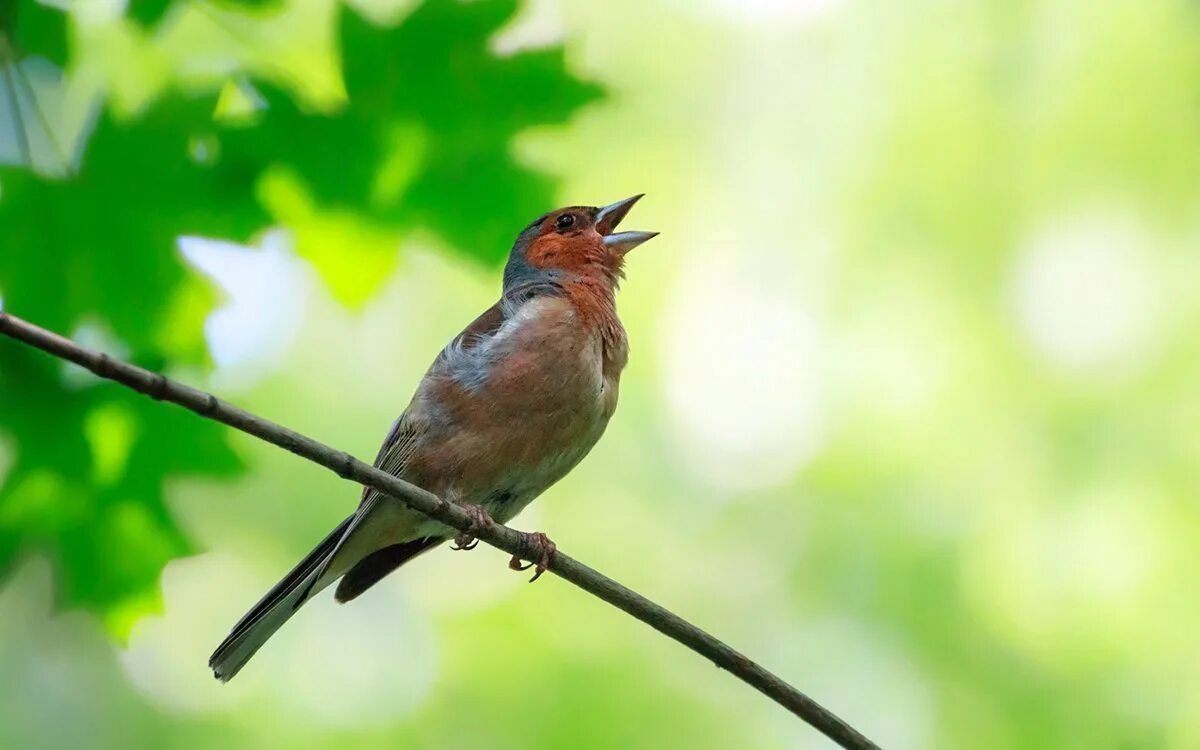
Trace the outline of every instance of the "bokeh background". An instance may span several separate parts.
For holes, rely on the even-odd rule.
[[[613,0],[358,0],[2,0],[0,10],[0,293],[6,310],[201,387],[367,459],[441,345],[497,297],[500,264],[518,228],[552,207],[648,194],[626,223],[663,234],[633,255],[619,303],[633,346],[618,413],[593,455],[515,523],[548,532],[562,547],[747,651],[889,748],[1200,748],[1200,5],[1186,0],[908,0]],[[233,621],[357,502],[356,488],[294,457],[0,340],[0,746],[14,748],[819,748],[829,743],[748,688],[622,614],[552,577],[528,587],[494,549],[426,555],[348,607],[327,596],[305,608],[229,686],[212,681],[204,662]]]

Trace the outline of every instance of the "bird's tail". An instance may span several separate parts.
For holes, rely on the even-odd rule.
[[[302,604],[334,580],[336,576],[331,574],[328,563],[353,520],[351,515],[336,528],[290,572],[267,593],[247,614],[240,619],[210,658],[209,665],[216,678],[224,682],[235,676],[265,642],[295,613]]]

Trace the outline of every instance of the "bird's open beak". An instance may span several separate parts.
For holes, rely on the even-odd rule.
[[[614,232],[616,228],[643,194],[639,194],[611,204],[598,209],[595,218],[595,225],[597,230],[603,237],[603,241],[605,245],[623,255],[639,245],[656,236],[657,232],[634,231]]]

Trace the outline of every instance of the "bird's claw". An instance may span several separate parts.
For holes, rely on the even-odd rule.
[[[520,555],[514,554],[509,563],[510,570],[523,571],[533,567],[536,571],[529,582],[534,582],[546,571],[556,556],[557,548],[554,542],[541,532],[522,534],[526,548],[536,553],[537,561],[525,563]]]
[[[471,504],[463,504],[464,509],[470,517],[470,523],[467,529],[461,532],[454,537],[451,549],[456,551],[463,550],[471,550],[478,546],[478,540],[475,535],[478,531],[495,523],[488,512],[480,506]]]

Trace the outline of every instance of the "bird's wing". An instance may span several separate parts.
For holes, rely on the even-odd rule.
[[[444,362],[449,352],[458,351],[468,352],[483,346],[502,329],[505,323],[514,316],[523,304],[535,298],[549,296],[560,297],[563,293],[562,287],[551,282],[529,282],[507,290],[498,301],[478,317],[447,345],[433,367]]]
[[[489,340],[500,332],[508,320],[529,300],[542,296],[561,296],[562,288],[550,282],[531,282],[507,290],[499,301],[486,310],[462,331],[441,353],[426,376],[451,367],[450,362],[454,357],[469,356],[485,348]],[[422,437],[422,426],[410,416],[410,408],[394,422],[377,455],[374,466],[395,476],[403,477],[409,460],[420,445]],[[359,507],[315,580],[325,575],[327,569],[346,570],[348,566],[338,558],[347,544],[371,519],[383,496],[371,487],[364,487]],[[440,543],[443,539],[430,537],[422,540],[422,547],[418,552]],[[386,575],[387,571],[371,573],[369,585]],[[410,555],[404,556],[395,565],[409,559]],[[349,561],[349,566],[357,565],[360,560]]]
[[[378,453],[373,466],[396,476],[403,476],[405,465],[415,449],[419,439],[419,428],[408,417],[407,412],[396,419]],[[363,487],[362,502],[367,502],[375,491],[369,487]]]
[[[420,429],[407,411],[394,421],[374,461],[374,466],[395,476],[403,476],[405,467],[419,441]],[[431,372],[437,369],[447,356],[447,351],[453,347],[463,351],[469,351],[479,346],[498,331],[506,320],[509,306],[503,298],[479,316],[452,340],[451,344],[444,349],[431,368]],[[363,487],[361,512],[379,494],[370,487]]]
[[[504,338],[506,333],[527,318],[522,312],[527,303],[538,298],[563,296],[563,288],[554,282],[539,281],[526,283],[506,290],[498,302],[482,314],[445,347],[430,370],[430,374],[448,376],[469,390],[476,391],[482,388],[488,379],[498,358],[503,356],[494,345]]]

